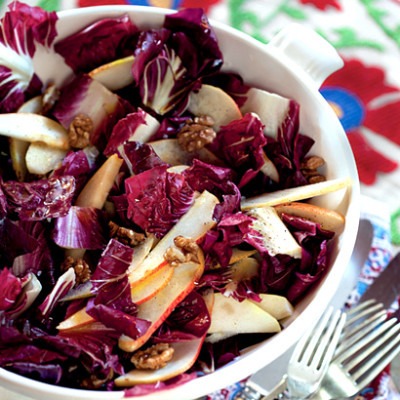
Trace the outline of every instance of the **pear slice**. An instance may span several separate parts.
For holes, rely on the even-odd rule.
[[[43,142],[53,147],[66,150],[70,149],[68,134],[65,128],[57,122],[47,117],[41,115],[30,113],[9,113],[0,115],[0,134],[9,137],[30,142]]]
[[[89,76],[93,79],[99,82],[106,87],[109,91],[115,91],[123,88],[129,85],[135,81],[131,72],[134,61],[134,56],[127,56],[129,57],[122,58],[100,66],[93,70],[89,72]]]
[[[26,175],[28,171],[25,160],[25,156],[30,144],[30,142],[23,140],[13,138],[9,138],[9,142],[10,154],[13,168],[16,174],[18,181],[22,182],[25,181]],[[42,100],[41,96],[37,96],[29,100],[19,107],[17,113],[29,113],[40,114],[42,107]]]
[[[208,116],[212,117],[215,123],[213,129],[218,132],[221,126],[224,126],[235,120],[242,118],[242,114],[238,106],[231,96],[230,96],[220,88],[214,86],[203,84],[199,91],[190,93],[188,111],[197,116]]]
[[[226,165],[209,150],[205,148],[192,152],[187,152],[182,149],[178,143],[178,139],[163,139],[156,141],[150,142],[147,144],[151,145],[156,154],[160,157],[161,160],[168,164],[172,166],[185,165],[190,165],[195,158],[200,160],[206,163],[222,167]]]
[[[25,160],[28,171],[33,174],[44,175],[58,167],[62,162],[67,154],[67,150],[52,147],[42,142],[36,142],[30,144],[25,156]]]
[[[193,289],[203,274],[204,268],[204,257],[200,257],[201,259],[199,263],[190,262],[181,264],[174,268],[174,272],[172,277],[168,284],[153,297],[138,306],[137,317],[152,322],[146,333],[137,339],[133,339],[123,334],[119,340],[119,346],[123,351],[132,352],[136,350],[146,343],[151,336],[165,320],[173,310]]]
[[[114,183],[114,181],[120,169],[123,162],[115,153],[107,159],[86,184],[80,193],[76,201],[76,205],[82,207],[92,207],[102,209],[109,193]]]
[[[153,383],[167,380],[176,376],[190,369],[197,359],[206,335],[192,341],[172,343],[170,345],[174,350],[173,356],[166,366],[158,370],[141,370],[135,369],[116,379],[115,382],[116,386],[131,386],[141,384]],[[205,292],[203,296],[208,310],[211,316],[214,300],[214,292],[212,289]]]
[[[227,297],[220,293],[215,293],[214,304],[211,316],[211,324],[208,333],[232,333],[236,334],[247,333],[272,333],[279,332],[281,329],[278,321],[267,312],[253,303],[253,302],[247,299],[240,302],[231,297]]]
[[[153,297],[169,283],[173,275],[174,268],[168,264],[166,264],[156,272],[148,277],[138,284],[131,289],[131,293],[132,301],[138,305],[143,303]]]
[[[338,178],[312,184],[285,189],[263,194],[242,200],[241,205],[241,209],[244,210],[268,206],[272,206],[288,202],[302,200],[334,192],[348,187],[352,185],[353,181],[351,177],[346,177],[342,178]]]
[[[256,113],[264,126],[264,134],[276,139],[277,137],[278,130],[285,119],[287,115],[290,103],[290,100],[277,94],[256,88],[251,88],[246,94],[246,100],[240,109],[243,114],[248,113]]]
[[[280,216],[283,213],[307,219],[314,222],[319,223],[322,229],[335,232],[335,234],[341,233],[344,227],[345,223],[345,217],[341,214],[335,211],[327,209],[314,205],[308,203],[294,202],[290,202],[273,206]]]
[[[242,250],[237,248],[233,248],[231,257],[229,263],[229,264],[233,264],[239,261],[249,257],[253,255],[257,252],[255,249],[249,250]]]
[[[204,339],[200,338],[192,341],[171,343],[170,345],[174,350],[173,357],[167,364],[165,367],[155,370],[134,369],[127,373],[115,379],[116,386],[121,387],[128,387],[140,384],[149,384],[167,380],[187,371],[195,362],[201,349]]]
[[[174,246],[174,239],[178,236],[183,236],[192,239],[196,241],[205,235],[207,231],[213,228],[216,222],[212,218],[215,205],[218,204],[218,200],[215,196],[205,190],[195,201],[191,207],[158,243],[141,264],[129,272],[129,280],[132,288],[150,274],[154,273],[165,264],[164,254],[169,247]]]
[[[261,302],[254,302],[254,304],[261,308],[270,314],[275,318],[279,320],[286,318],[292,315],[294,311],[292,304],[288,301],[286,297],[280,295],[268,294],[264,294],[263,293],[259,294],[260,298],[261,298]]]
[[[263,151],[262,153],[264,161],[264,163],[260,170],[265,176],[270,177],[273,181],[278,182],[279,182],[279,173],[275,165]]]
[[[93,317],[86,313],[86,308],[84,307],[70,316],[59,324],[56,328],[61,331],[78,327],[88,324],[92,323],[95,321]]]
[[[264,207],[262,208],[255,208],[246,210],[246,213],[256,219],[252,222],[251,227],[262,235],[263,239],[263,246],[267,249],[269,254],[273,256],[279,254],[286,254],[294,258],[300,259],[302,255],[302,249],[285,225],[279,216],[276,210],[272,207]]]

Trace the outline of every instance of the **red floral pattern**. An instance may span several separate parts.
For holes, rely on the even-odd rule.
[[[373,148],[362,133],[362,126],[376,133],[385,137],[394,143],[400,144],[400,93],[399,89],[388,84],[385,80],[385,73],[381,68],[367,66],[358,60],[347,60],[344,67],[340,70],[328,77],[321,89],[322,94],[332,104],[346,131],[355,156],[361,182],[368,185],[374,184],[379,173],[388,173],[394,171],[398,166],[397,161],[392,160]]]
[[[315,6],[317,8],[321,10],[325,10],[331,7],[333,7],[339,10],[341,10],[341,6],[339,1],[337,0],[300,0],[301,4],[311,4]]]
[[[204,8],[205,12],[208,13],[211,7],[217,4],[222,3],[223,0],[183,0],[181,6],[186,8],[191,7],[199,7]]]

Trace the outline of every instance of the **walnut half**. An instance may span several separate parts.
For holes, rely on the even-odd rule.
[[[158,343],[144,350],[140,350],[134,353],[131,359],[131,361],[137,369],[147,369],[154,370],[162,368],[166,366],[168,362],[173,358],[174,349],[167,343]]]
[[[171,266],[176,267],[182,263],[191,261],[195,262],[199,262],[199,254],[200,248],[198,244],[192,239],[181,236],[177,236],[174,240],[175,247],[172,246],[167,249],[164,254],[164,258]]]
[[[90,279],[91,273],[89,265],[83,259],[79,258],[76,261],[73,257],[69,256],[65,258],[65,259],[61,265],[61,271],[66,272],[69,268],[73,268],[75,272],[75,287],[82,283],[84,283]]]
[[[213,141],[216,137],[216,133],[213,129],[214,121],[211,117],[207,116],[200,116],[193,119],[188,119],[185,124],[180,131],[177,136],[178,143],[183,150],[189,152],[193,152],[202,148]]]
[[[145,240],[145,234],[136,232],[131,229],[123,227],[118,226],[115,222],[111,221],[109,222],[110,236],[116,239],[122,243],[129,246],[133,247],[139,244]]]
[[[87,147],[90,143],[90,135],[93,129],[93,123],[89,116],[82,114],[77,114],[69,126],[69,132],[68,130],[69,138],[69,142],[71,147],[81,149]]]

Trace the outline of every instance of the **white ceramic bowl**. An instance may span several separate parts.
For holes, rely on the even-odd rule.
[[[342,61],[332,47],[315,33],[297,25],[292,25],[283,31],[267,45],[263,44],[240,32],[216,22],[212,22],[224,57],[224,69],[240,73],[248,84],[269,90],[293,99],[300,103],[301,109],[300,117],[301,131],[317,140],[311,151],[323,157],[327,162],[326,174],[327,178],[351,177],[354,181],[353,188],[315,198],[319,205],[337,210],[346,216],[346,225],[344,231],[332,248],[330,271],[315,291],[296,306],[295,313],[280,333],[246,351],[239,358],[211,374],[200,377],[182,386],[134,399],[141,400],[149,399],[180,400],[197,398],[243,379],[265,366],[274,367],[274,362],[294,344],[310,324],[321,315],[335,294],[351,255],[357,233],[359,218],[359,185],[354,158],[345,133],[332,109],[318,92],[319,86],[327,76],[342,66]],[[139,28],[157,27],[161,25],[167,10],[147,7],[121,6],[104,6],[60,12],[57,27],[60,39],[101,18],[128,14]],[[31,380],[0,368],[0,385],[17,392],[41,400],[61,400],[118,399],[123,397],[123,391],[101,392],[64,388]],[[68,72],[61,67],[62,61],[56,57],[49,62],[48,55],[43,55],[38,52],[35,56],[36,69],[43,81],[62,82]]]

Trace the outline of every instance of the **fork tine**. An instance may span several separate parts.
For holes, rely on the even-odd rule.
[[[360,390],[370,383],[400,352],[400,336],[397,336],[387,349],[385,348],[386,351],[382,354],[375,355],[378,356],[374,365],[374,368],[367,373],[363,378],[358,381],[358,383]]]
[[[305,359],[308,366],[313,358],[313,356],[316,346],[319,341],[328,322],[331,316],[333,311],[333,307],[329,307],[327,311],[314,327],[309,331],[308,335],[305,335],[305,339],[301,347],[299,345],[299,355],[295,358],[299,361]]]
[[[376,315],[366,320],[358,325],[353,329],[349,331],[345,331],[341,338],[339,345],[335,353],[335,360],[362,338],[367,335],[387,319],[387,315],[386,311],[381,312]]]
[[[382,303],[378,303],[373,299],[361,303],[356,306],[347,312],[347,321],[345,327],[346,328],[351,325],[355,322],[364,317],[370,314],[374,314],[379,310],[383,310],[383,306]]]
[[[387,331],[377,340],[372,343],[367,343],[370,347],[368,353],[364,354],[363,357],[358,357],[358,363],[353,365],[354,366],[365,360],[368,355],[372,354],[379,349],[379,350],[375,355],[365,362],[353,373],[354,379],[357,379],[361,376],[373,365],[382,357],[382,353],[380,348],[383,344],[389,340],[392,341],[386,346],[392,348],[398,338],[392,336],[396,336],[400,330],[400,323],[390,327],[389,323],[388,325]],[[397,321],[395,318],[394,320],[396,323]]]
[[[340,362],[344,364],[346,360],[350,359],[354,355],[361,349],[365,348],[362,353],[357,356],[352,358],[350,362],[346,363],[346,369],[350,370],[358,364],[373,352],[376,347],[381,345],[386,340],[387,330],[397,323],[397,319],[392,319],[387,321],[366,336],[361,339],[345,352],[340,358]],[[369,349],[365,347],[370,345]]]
[[[311,365],[316,369],[322,370],[327,367],[331,359],[336,347],[346,320],[346,314],[341,312],[340,310],[337,310],[332,319],[320,343],[319,343],[312,362]]]

